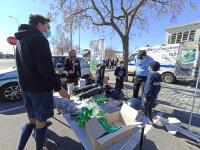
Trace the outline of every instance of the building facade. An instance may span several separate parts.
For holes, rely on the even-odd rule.
[[[184,42],[196,42],[200,41],[200,22],[193,22],[195,23],[191,23],[178,26],[167,28],[165,29],[167,33],[166,36],[166,44],[174,44]]]

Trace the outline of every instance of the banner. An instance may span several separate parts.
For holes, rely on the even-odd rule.
[[[90,70],[92,74],[95,74],[97,68],[97,64],[99,64],[102,60],[106,59],[104,58],[105,56],[105,52],[104,39],[97,39],[99,40],[95,40],[91,41],[91,53],[90,66]]]

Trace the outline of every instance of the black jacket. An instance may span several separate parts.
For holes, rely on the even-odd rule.
[[[48,41],[42,34],[38,29],[30,25],[22,24],[19,28],[17,33],[15,33],[15,36],[18,41],[17,40],[16,53],[16,62],[19,78],[20,88],[21,86],[22,91],[33,92],[44,92],[53,90],[58,91],[61,89],[61,85],[60,85],[55,73],[52,61],[52,58],[50,49]]]
[[[125,67],[122,67],[118,66],[115,70],[114,76],[115,74],[116,77],[120,77],[121,78],[119,79],[123,81],[125,76],[126,76],[126,72]]]
[[[76,59],[74,63],[75,65],[75,69],[74,74],[70,74],[68,73],[68,77],[68,78],[75,79],[82,76],[81,75],[80,60],[78,59]],[[72,61],[68,58],[67,58],[64,63],[64,69],[68,72],[69,72],[69,70],[73,70],[73,65]]]
[[[161,88],[161,76],[160,74],[156,72],[156,73],[153,72],[148,75],[146,83],[144,89],[144,97],[149,101],[147,102],[154,101],[156,100],[158,95]]]

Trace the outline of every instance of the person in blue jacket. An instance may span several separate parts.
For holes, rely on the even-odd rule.
[[[119,65],[115,70],[114,74],[116,77],[116,81],[115,88],[120,95],[121,93],[121,89],[123,89],[124,82],[124,78],[126,74],[126,70],[124,66],[124,62],[122,61],[120,61]]]
[[[161,74],[157,72],[160,68],[160,63],[155,61],[155,62],[152,63],[150,67],[151,69],[151,71],[147,78],[147,79],[144,89],[143,98],[145,109],[145,116],[149,117],[151,123],[153,123],[152,116],[152,109],[155,104],[157,97],[161,88]]]
[[[136,67],[134,80],[133,87],[133,98],[138,98],[138,95],[140,87],[141,85],[142,93],[143,93],[144,86],[147,79],[147,77],[149,73],[149,68],[151,63],[155,61],[154,60],[152,57],[148,56],[145,50],[141,50],[138,54],[139,55],[136,55],[134,60],[135,62],[135,67]]]

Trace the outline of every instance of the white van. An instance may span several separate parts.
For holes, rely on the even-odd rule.
[[[152,57],[155,61],[158,61],[161,65],[160,71],[159,71],[162,75],[162,80],[167,83],[173,83],[177,80],[192,80],[195,70],[197,67],[197,61],[199,60],[198,43],[191,43],[187,42],[189,43],[175,44],[170,44],[157,46],[149,47],[142,47],[137,49],[132,53],[130,54],[129,59],[128,66],[128,70],[129,74],[133,73],[135,70],[135,64],[134,59],[138,52],[142,50],[146,50],[147,54]]]

